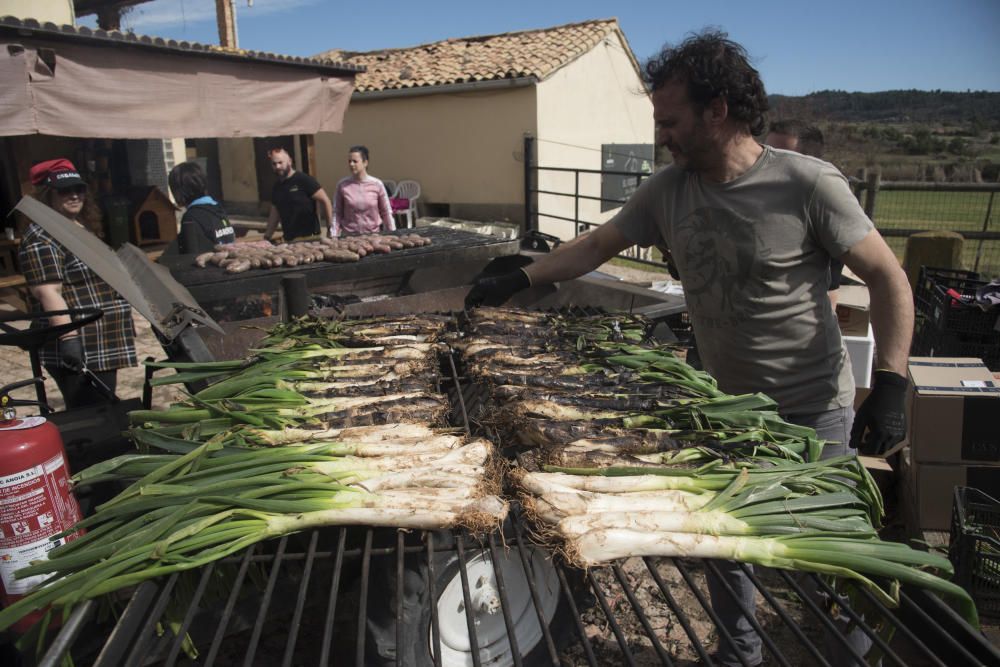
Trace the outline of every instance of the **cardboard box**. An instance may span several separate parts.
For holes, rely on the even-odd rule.
[[[989,463],[1000,464],[1000,389],[992,374],[979,359],[914,357],[909,360],[909,377],[912,386],[909,402],[908,435],[914,464],[929,463]]]
[[[842,285],[837,291],[837,306],[836,311],[842,335],[866,337],[870,332],[870,299],[868,288],[863,285]]]
[[[983,466],[911,463],[912,473],[910,480],[912,492],[912,498],[915,503],[918,526],[921,530],[950,530],[954,491],[955,486],[964,486],[976,488],[988,493],[995,493],[1000,487],[1000,466],[992,465]]]

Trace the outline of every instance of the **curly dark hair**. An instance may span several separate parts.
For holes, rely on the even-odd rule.
[[[726,101],[730,117],[747,124],[752,135],[762,134],[766,127],[765,115],[769,107],[764,85],[757,70],[750,64],[748,55],[742,46],[728,39],[728,34],[717,30],[708,30],[691,35],[677,46],[666,45],[659,54],[649,59],[644,67],[643,79],[653,92],[671,82],[686,82],[689,99],[702,110],[713,100],[720,97]]]

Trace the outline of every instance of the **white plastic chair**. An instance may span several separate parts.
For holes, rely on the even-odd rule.
[[[412,228],[418,215],[417,208],[417,200],[420,196],[421,190],[419,183],[412,180],[402,180],[397,185],[392,197],[397,198],[406,198],[409,202],[408,208],[399,210],[393,212],[393,216],[405,216],[406,220],[405,228]]]
[[[387,193],[390,198],[394,197],[395,190],[397,185],[395,180],[387,179],[381,179],[384,185]]]

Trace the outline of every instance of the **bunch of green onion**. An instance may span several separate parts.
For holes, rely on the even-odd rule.
[[[472,440],[440,425],[448,403],[430,389],[434,384],[439,348],[432,340],[444,330],[444,320],[434,317],[424,322],[380,321],[341,323],[304,319],[275,328],[245,360],[191,364],[167,363],[178,372],[157,380],[158,384],[214,381],[166,410],[133,412],[131,434],[142,452],[104,461],[73,476],[77,487],[111,480],[128,486],[68,532],[86,529],[86,534],[51,550],[47,558],[20,571],[17,576],[52,575],[39,589],[0,612],[0,629],[49,604],[65,610],[77,603],[161,575],[196,568],[266,539],[322,526],[359,525],[413,529],[467,528],[474,531],[495,529],[507,514],[507,503],[498,497],[500,467],[487,440]]]
[[[536,531],[575,565],[589,567],[632,556],[717,558],[841,577],[868,589],[887,605],[898,606],[898,582],[925,587],[955,601],[960,612],[972,625],[979,625],[975,605],[964,589],[936,575],[953,575],[951,563],[943,556],[880,540],[876,531],[883,519],[880,495],[871,478],[855,457],[850,456],[811,463],[778,462],[766,468],[708,465],[699,469],[639,468],[572,469],[547,467],[545,472],[515,471],[514,478],[522,492],[521,503],[540,528]]]
[[[369,442],[324,440],[273,448],[232,450],[210,441],[184,454],[128,455],[98,464],[74,476],[77,486],[113,479],[136,481],[68,532],[86,529],[85,535],[49,551],[48,558],[19,571],[16,576],[54,575],[31,594],[0,611],[0,631],[27,614],[51,604],[63,608],[162,575],[192,569],[220,559],[263,540],[323,526],[356,525],[430,530],[463,527],[476,531],[496,529],[506,516],[507,503],[494,494],[498,487],[491,443],[483,440],[466,441],[447,435],[421,442],[420,454],[413,451],[413,441],[393,442],[371,436]]]

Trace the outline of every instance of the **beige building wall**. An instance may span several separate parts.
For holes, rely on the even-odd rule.
[[[42,22],[51,22],[58,25],[75,25],[74,5],[72,0],[0,0],[0,16],[12,16],[23,19],[32,18]]]
[[[219,138],[218,142],[220,177],[223,196],[226,201],[250,204],[255,209],[258,203],[257,180],[253,138]]]
[[[613,143],[638,144],[654,142],[652,107],[626,46],[617,35],[611,34],[595,48],[556,72],[538,85],[538,121],[537,164],[547,167],[602,168],[601,145]],[[537,211],[598,224],[609,219],[617,209],[601,213],[599,200],[580,200],[578,215],[574,215],[574,198],[539,194]],[[575,187],[573,174],[540,171],[538,189],[572,193]],[[566,238],[574,237],[573,223],[539,216],[540,231]],[[599,174],[580,174],[579,194],[596,197],[601,194]]]
[[[535,134],[535,90],[532,85],[518,88],[407,96],[370,100],[354,96],[346,113],[343,134],[324,133],[316,136],[318,179],[332,197],[338,180],[348,175],[347,155],[350,145],[365,144],[370,150],[369,174],[383,179],[417,181],[421,184],[420,214],[443,214],[444,209],[436,205],[447,204],[449,215],[474,220],[521,220],[523,207],[523,138],[526,133]]]

